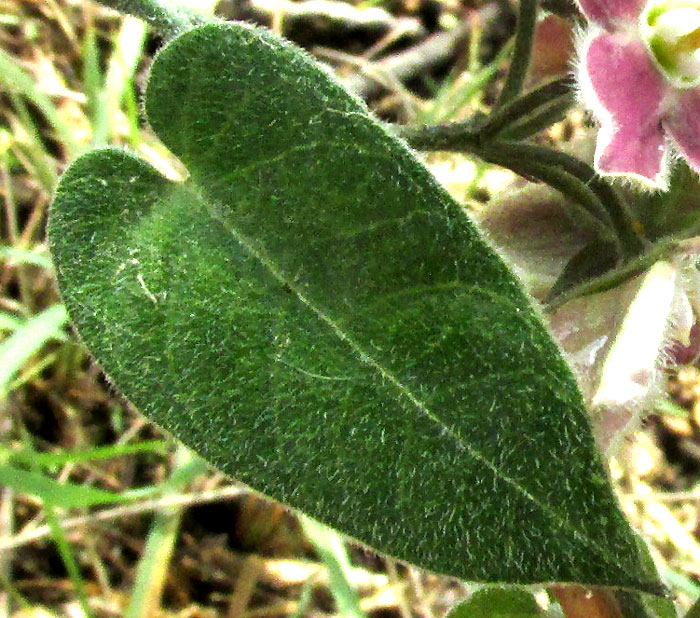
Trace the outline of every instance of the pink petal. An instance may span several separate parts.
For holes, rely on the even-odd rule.
[[[588,19],[601,25],[610,30],[616,29],[616,25],[634,22],[638,19],[646,3],[646,0],[578,0],[583,12]]]
[[[544,79],[562,76],[569,73],[574,53],[574,25],[571,20],[560,17],[551,13],[538,23],[535,30],[528,82],[533,85]]]
[[[601,122],[596,151],[596,167],[604,173],[637,175],[655,184],[661,184],[664,170],[665,141],[661,120],[661,103],[669,87],[653,64],[643,43],[618,34],[603,33],[593,36],[584,49],[579,82],[587,102]]]
[[[663,120],[663,126],[687,162],[695,171],[700,172],[700,88],[684,90],[676,90],[673,96],[670,96],[667,105],[668,111]]]

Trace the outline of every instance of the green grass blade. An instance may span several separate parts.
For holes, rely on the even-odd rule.
[[[59,139],[71,153],[76,153],[79,149],[68,126],[60,119],[55,106],[50,97],[39,89],[32,77],[22,69],[8,53],[0,48],[0,84],[10,91],[19,94],[33,103],[42,113],[54,129]]]
[[[183,512],[182,507],[172,507],[158,511],[155,515],[142,556],[139,562],[129,604],[124,614],[124,618],[149,618],[159,606]],[[196,474],[202,471],[202,460],[180,445],[176,455],[176,464],[167,487],[166,494],[176,494],[183,490]]]
[[[52,478],[32,470],[27,470],[4,463],[0,463],[0,484],[14,489],[22,493],[35,495],[45,503],[64,508],[76,508],[124,502],[128,499],[123,495],[92,487],[69,483],[60,483]]]
[[[81,571],[79,565],[65,532],[61,526],[52,503],[47,501],[44,506],[47,522],[51,529],[53,539],[70,579],[73,584],[77,598],[85,618],[92,618],[92,613],[90,609],[88,597]]]
[[[106,114],[110,136],[115,135],[119,117],[120,108],[124,99],[128,94],[135,73],[143,54],[143,50],[146,39],[147,28],[143,21],[127,16],[123,21],[120,29],[114,38],[114,48],[108,62],[104,85],[104,99],[106,103]]]
[[[75,464],[108,459],[136,454],[149,453],[165,454],[169,450],[170,443],[162,440],[151,440],[132,444],[119,444],[82,450],[64,450],[54,453],[46,453],[23,450],[10,453],[10,460],[14,463],[28,464],[32,461],[41,467],[51,467],[69,464]],[[2,450],[0,445],[0,454]]]
[[[8,313],[0,310],[0,331],[14,331],[20,328],[26,321],[17,317],[13,314]]]
[[[12,265],[23,264],[28,264],[40,267],[49,270],[53,270],[53,265],[51,259],[46,253],[42,251],[25,249],[18,247],[4,245],[0,245],[0,261],[8,262]]]
[[[109,129],[107,113],[107,104],[103,90],[103,77],[100,67],[100,59],[96,31],[93,25],[89,24],[86,30],[83,45],[83,89],[87,98],[92,136],[90,141],[94,147],[107,144],[109,136]]]
[[[0,344],[0,401],[8,395],[10,382],[15,374],[19,371],[26,361],[34,355],[49,341],[63,341],[66,337],[63,328],[67,320],[67,313],[63,305],[54,305],[28,320],[7,339]]]
[[[336,602],[338,615],[344,618],[367,618],[361,609],[357,592],[349,582],[349,575],[351,567],[343,538],[334,530],[303,515],[300,520],[305,533],[328,570],[330,590]]]
[[[16,121],[21,125],[21,131],[23,139],[14,141],[12,149],[17,157],[27,169],[30,175],[35,178],[46,193],[54,192],[58,176],[56,159],[48,150],[27,107],[26,100],[16,93],[10,92],[10,97],[17,115]]]

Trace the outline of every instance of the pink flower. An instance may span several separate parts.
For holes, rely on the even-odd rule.
[[[700,172],[700,0],[579,0],[580,7],[591,23],[581,41],[578,82],[585,102],[595,113],[601,124],[595,155],[595,168],[603,174],[634,177],[656,187],[665,187],[671,153],[677,151],[695,171]]]

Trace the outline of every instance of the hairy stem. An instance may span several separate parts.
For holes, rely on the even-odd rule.
[[[556,123],[562,120],[573,105],[573,97],[560,97],[559,99],[555,99],[551,104],[542,108],[536,113],[510,126],[502,131],[498,137],[505,140],[516,141],[526,139],[533,136]]]
[[[483,158],[487,161],[506,168],[529,179],[533,179],[544,182],[569,198],[572,202],[566,202],[567,215],[572,223],[591,232],[603,242],[610,242],[614,244],[619,256],[622,252],[619,241],[605,220],[606,211],[604,206],[596,194],[585,184],[565,170],[534,161],[509,159],[496,151],[491,152],[483,151]]]
[[[573,86],[573,80],[568,77],[549,82],[513,100],[490,115],[482,131],[483,137],[490,137],[498,135],[510,126],[521,121],[526,117],[537,111],[540,107],[552,105],[555,100],[566,99],[570,105],[574,102]]]
[[[506,80],[496,105],[498,109],[519,95],[522,90],[530,63],[532,52],[532,46],[536,21],[538,3],[537,0],[521,0],[517,24],[516,36],[513,57]]]
[[[142,19],[167,39],[171,39],[185,31],[201,24],[206,23],[206,19],[175,4],[166,0],[97,0],[103,5],[116,10]]]
[[[641,235],[642,225],[631,212],[627,204],[608,182],[596,174],[595,170],[589,165],[577,158],[562,152],[545,147],[532,144],[518,144],[503,141],[498,143],[489,144],[488,149],[498,148],[504,156],[515,159],[531,160],[564,170],[588,186],[599,198],[606,210],[605,220],[611,222],[623,247],[625,257],[629,258],[639,254],[645,249],[646,244]]]
[[[488,161],[520,173],[524,165],[538,164],[545,168],[557,169],[566,173],[587,187],[596,196],[596,200],[585,199],[581,204],[588,211],[614,230],[624,258],[629,259],[643,252],[647,245],[642,236],[642,224],[634,217],[626,203],[607,181],[599,177],[591,166],[573,156],[539,145],[499,140],[490,141],[482,136],[481,130],[488,122],[480,128],[475,127],[473,121],[429,127],[407,128],[400,130],[400,134],[415,148],[422,150],[439,150],[470,153]],[[539,174],[532,175],[572,197],[571,193],[564,190],[559,183],[553,184]]]
[[[415,128],[407,127],[400,129],[400,135],[412,146],[420,150],[443,150],[469,153],[479,157],[488,162],[510,169],[518,174],[545,182],[574,201],[569,215],[574,222],[593,231],[603,240],[613,240],[618,246],[620,253],[624,253],[619,240],[611,233],[614,229],[613,220],[601,199],[589,185],[589,179],[581,180],[580,171],[575,165],[562,165],[542,156],[543,151],[557,155],[562,154],[542,147],[506,142],[483,142],[479,130],[471,123],[467,122]],[[561,155],[574,161],[578,161],[567,155]],[[520,152],[522,147],[526,147],[526,152]]]

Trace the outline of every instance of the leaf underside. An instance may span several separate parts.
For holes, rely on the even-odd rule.
[[[479,237],[466,215],[404,146],[391,136],[318,65],[296,48],[257,28],[219,24],[200,27],[180,36],[162,50],[153,65],[146,96],[148,120],[167,147],[187,166],[190,176],[184,184],[171,183],[145,163],[121,150],[101,150],[81,157],[63,177],[51,214],[50,239],[63,297],[80,334],[114,383],[139,409],[227,473],[383,551],[432,570],[471,580],[518,582],[570,581],[657,590],[640,566],[634,538],[617,506],[595,448],[576,383],[514,277]]]

